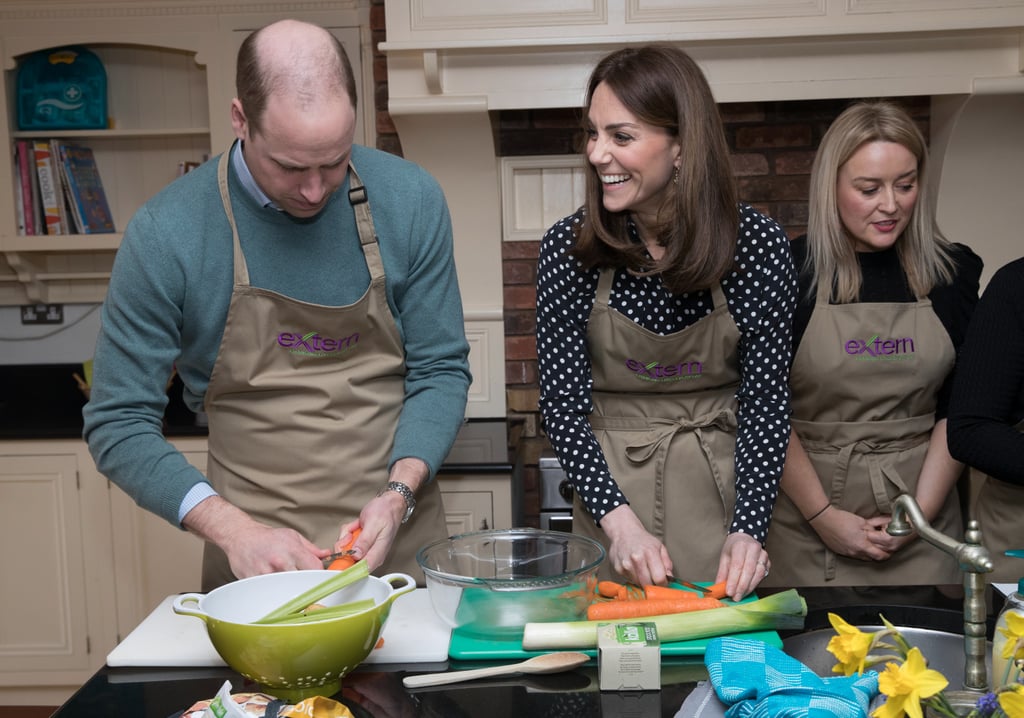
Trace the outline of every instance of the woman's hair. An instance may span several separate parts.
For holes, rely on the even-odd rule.
[[[629,212],[610,212],[603,207],[601,182],[596,169],[590,165],[586,177],[585,219],[578,232],[574,255],[588,270],[597,267],[623,267],[640,276],[660,274],[667,289],[676,293],[709,288],[732,269],[739,222],[737,191],[720,115],[709,86],[700,68],[684,51],[671,46],[653,45],[616,50],[602,59],[594,69],[588,84],[583,120],[587,129],[590,105],[596,89],[602,82],[637,119],[667,131],[681,146],[678,176],[666,189],[658,215],[657,242],[666,248],[663,258],[652,265],[641,244],[630,240],[627,228]]]
[[[807,258],[804,269],[813,275],[812,287],[821,281],[833,281],[834,300],[843,303],[856,301],[860,291],[862,278],[854,246],[840,218],[837,200],[837,181],[841,167],[866,143],[879,141],[896,143],[906,148],[917,160],[918,197],[907,226],[896,242],[897,252],[911,289],[916,296],[926,296],[934,286],[951,282],[953,277],[950,243],[941,235],[935,219],[934,203],[926,176],[928,152],[924,137],[912,118],[901,107],[886,101],[857,102],[842,112],[825,133],[813,163],[810,180]]]

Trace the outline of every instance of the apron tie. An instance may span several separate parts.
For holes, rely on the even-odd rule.
[[[737,426],[736,416],[732,409],[724,408],[716,412],[703,415],[691,420],[677,419],[650,419],[647,424],[653,427],[636,441],[626,446],[626,456],[631,463],[641,465],[655,458],[655,509],[653,529],[658,537],[663,536],[664,516],[664,504],[663,500],[665,464],[670,444],[675,435],[681,432],[693,432],[707,461],[722,503],[726,506],[726,491],[713,452],[704,434],[704,429],[715,429],[723,431],[735,431]]]
[[[930,434],[922,434],[900,441],[880,443],[862,439],[839,448],[823,442],[805,441],[804,446],[809,451],[838,451],[831,485],[830,504],[841,508],[850,464],[855,454],[866,454],[871,490],[876,506],[881,513],[891,513],[892,505],[887,488],[886,481],[897,488],[899,493],[909,493],[908,487],[889,457],[900,451],[909,449],[928,441]],[[836,571],[836,554],[826,546],[825,551],[825,580],[834,580]]]

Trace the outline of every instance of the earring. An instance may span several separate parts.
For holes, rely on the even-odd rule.
[[[678,166],[675,166],[673,170],[672,180],[673,184],[678,184],[679,177],[680,171]]]

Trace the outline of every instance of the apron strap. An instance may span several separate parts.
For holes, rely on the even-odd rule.
[[[249,286],[250,282],[246,262],[241,249],[239,237],[228,190],[228,168],[231,151],[230,147],[227,151],[223,152],[218,163],[217,175],[218,179],[218,187],[223,206],[232,232],[234,261],[234,286]]]
[[[352,206],[356,216],[357,229],[365,258],[372,281],[384,277],[383,265],[380,254],[378,240],[369,205],[367,191],[360,178],[353,163],[349,164],[350,179],[349,201]]]
[[[596,291],[595,300],[595,308],[607,308],[609,304],[611,291],[615,274],[615,270],[611,268],[605,268],[600,271],[598,286]]]
[[[714,453],[704,434],[704,429],[714,429],[724,431],[736,431],[737,421],[734,410],[726,408],[688,420],[639,419],[591,417],[593,428],[627,428],[624,424],[634,424],[636,428],[649,428],[645,434],[626,447],[626,457],[632,463],[640,465],[654,459],[655,497],[652,531],[659,536],[664,536],[664,483],[667,455],[672,439],[681,432],[693,432],[709,466],[722,503],[726,505],[726,489],[716,461]]]
[[[882,513],[891,513],[892,507],[887,490],[886,480],[896,487],[901,494],[909,491],[906,483],[897,471],[886,458],[894,452],[912,448],[928,440],[927,433],[901,441],[891,442],[881,445],[865,440],[857,441],[839,448],[832,479],[829,503],[841,507],[851,460],[855,454],[866,454],[872,494],[877,507]],[[825,546],[825,579],[830,580],[835,579],[836,565],[836,556],[833,551]],[[836,448],[820,442],[807,441],[803,444],[807,450],[828,450]]]

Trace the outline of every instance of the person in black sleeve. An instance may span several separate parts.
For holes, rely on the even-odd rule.
[[[794,356],[791,374],[793,432],[767,544],[774,560],[774,586],[821,586],[938,585],[960,580],[954,558],[915,537],[893,537],[886,532],[895,496],[913,494],[931,525],[948,536],[962,537],[962,520],[956,485],[965,467],[950,456],[946,443],[946,409],[956,355],[977,299],[982,262],[968,247],[946,241],[937,228],[927,178],[927,149],[923,135],[910,116],[891,102],[859,102],[843,111],[824,135],[812,167],[808,233],[793,242],[794,257],[801,268],[799,302],[794,319]]]
[[[1024,549],[1024,257],[1002,267],[992,276],[972,317],[959,361],[949,409],[948,437],[951,456],[980,471],[970,506],[970,516],[979,520],[984,543],[991,551],[995,569],[988,579],[999,582],[1016,582],[1024,573],[1024,562],[1003,555],[1008,549]]]
[[[573,531],[599,538],[610,551],[604,574],[640,584],[664,584],[671,573],[694,581],[724,581],[732,598],[746,596],[770,571],[763,545],[789,436],[788,374],[791,320],[796,286],[788,238],[775,221],[739,202],[720,116],[703,73],[687,54],[674,47],[649,46],[617,50],[598,62],[587,87],[584,120],[588,166],[585,205],[555,225],[543,237],[538,273],[537,333],[542,415],[548,437],[576,492]]]

